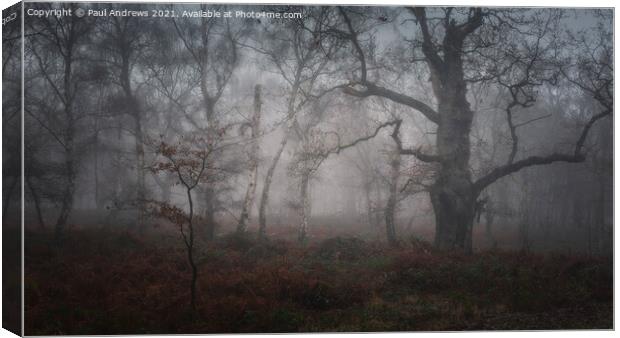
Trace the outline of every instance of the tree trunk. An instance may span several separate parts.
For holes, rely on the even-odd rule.
[[[45,229],[45,224],[41,208],[41,204],[39,196],[35,189],[33,184],[32,183],[32,179],[28,176],[26,176],[26,182],[31,193],[37,216],[37,220],[41,229]]]
[[[138,231],[144,232],[144,221],[146,217],[146,211],[145,200],[146,196],[145,189],[145,163],[143,131],[142,122],[142,112],[138,100],[135,96],[131,86],[131,65],[130,54],[131,50],[121,52],[122,63],[119,76],[121,86],[124,92],[126,102],[129,115],[133,117],[134,121],[135,153],[135,157],[136,191],[137,226]],[[121,48],[129,48],[125,42],[126,37],[124,33],[120,37],[119,44]]]
[[[186,187],[186,191],[189,205],[188,226],[189,234],[189,238],[186,238],[184,234],[183,235],[187,249],[188,261],[190,265],[192,274],[191,277],[190,292],[190,300],[191,308],[194,315],[196,312],[196,289],[197,279],[198,273],[197,266],[194,259],[194,237],[193,216],[194,212],[192,195],[190,188]]]
[[[204,193],[205,201],[205,239],[208,241],[212,241],[215,237],[215,231],[216,227],[215,218],[215,205],[216,207],[215,198],[215,194],[213,188],[209,186],[205,190],[205,195]]]
[[[95,206],[97,211],[101,211],[103,206],[101,202],[100,194],[99,179],[99,133],[98,129],[97,120],[95,120],[95,128],[96,128],[94,137],[93,154],[93,168],[94,198]]]
[[[367,213],[366,218],[367,216],[367,222],[370,229],[370,230],[374,232],[376,228],[375,223],[373,219],[373,213],[372,208],[373,210],[371,191],[372,185],[369,179],[368,181],[364,183],[365,200],[366,204]]]
[[[390,185],[389,194],[384,213],[386,225],[386,234],[388,242],[391,246],[397,245],[396,231],[395,228],[395,218],[398,196],[398,181],[400,174],[401,156],[398,150],[391,154],[390,166],[391,170],[390,177]]]
[[[595,224],[595,250],[597,254],[605,253],[603,245],[605,233],[603,231],[605,227],[606,203],[606,195],[605,190],[607,186],[605,178],[603,175],[599,174],[598,185],[598,199],[596,207],[597,209],[594,213],[596,216],[593,221]]]
[[[486,204],[485,217],[485,231],[487,243],[490,248],[496,249],[497,243],[493,235],[493,226],[495,215],[494,205],[490,197]]]
[[[75,122],[73,108],[74,92],[73,94],[72,68],[72,43],[67,48],[69,52],[64,58],[64,110],[67,126],[64,139],[65,157],[65,172],[66,180],[61,202],[60,212],[54,227],[56,243],[60,243],[62,241],[67,221],[73,208],[75,187],[75,181],[76,175],[75,171],[74,146]]]
[[[261,103],[261,85],[255,85],[254,110],[251,127],[251,132],[252,146],[250,147],[249,160],[249,180],[246,192],[240,219],[237,228],[237,232],[241,233],[246,231],[247,224],[253,205],[257,182],[258,174],[258,163],[260,148],[258,139],[260,131]]]
[[[138,212],[138,231],[143,232],[145,227],[146,210],[145,201],[146,197],[145,184],[145,155],[144,153],[141,114],[138,109],[135,113],[135,131],[134,129],[135,137],[136,161],[137,189],[136,190],[136,200]]]
[[[65,189],[62,196],[60,212],[54,227],[55,231],[55,238],[58,243],[62,241],[66,225],[71,212],[72,212],[74,200],[75,182],[75,177],[73,157],[72,151],[67,150],[66,156],[67,156],[65,163],[66,176]]]
[[[217,122],[215,116],[215,102],[210,95],[207,88],[207,83],[206,74],[201,74],[201,93],[202,93],[207,123],[207,140],[209,144],[216,144]],[[215,222],[216,203],[215,190],[213,186],[214,183],[210,182],[204,190],[205,208],[205,237],[206,241],[212,241],[215,237],[215,230],[217,226]],[[218,161],[213,157],[212,162]],[[213,162],[211,165],[216,166]]]
[[[471,235],[474,216],[474,200],[470,187],[462,184],[458,179],[454,180],[449,180],[444,178],[435,182],[431,189],[431,201],[435,215],[436,226],[435,243],[435,247],[441,250],[460,250],[468,253],[472,253],[472,239]]]
[[[438,90],[440,119],[437,131],[437,153],[441,161],[436,180],[431,187],[430,192],[431,201],[435,215],[436,224],[435,245],[439,250],[461,250],[467,253],[472,253],[472,230],[475,214],[476,200],[479,193],[474,188],[469,167],[470,153],[470,141],[469,137],[473,118],[473,113],[466,98],[466,83],[462,80],[462,71],[458,73],[459,67],[457,63],[457,69],[446,73],[451,74],[457,73],[461,75],[456,77],[454,81],[443,81],[444,87]]]
[[[3,221],[7,221],[6,220],[8,213],[9,206],[13,192],[15,189],[19,180],[19,177],[13,177],[13,179],[11,183],[8,188],[3,200],[4,204],[3,213],[2,217]],[[5,179],[9,177],[4,175]]]
[[[375,182],[375,190],[376,200],[374,204],[373,211],[374,224],[379,234],[381,232],[381,228],[382,224],[383,214],[382,210],[384,210],[383,201],[382,190],[380,185]]]
[[[304,172],[301,178],[300,201],[301,205],[300,208],[301,218],[301,222],[299,228],[298,237],[298,241],[303,244],[306,240],[308,224],[308,220],[310,216],[311,208],[311,203],[309,193],[309,188],[310,174]]]
[[[281,141],[278,149],[266,174],[262,192],[259,207],[259,228],[258,235],[259,239],[266,239],[266,225],[267,221],[266,216],[266,209],[269,201],[270,189],[273,178],[274,173],[278,163],[285,148],[288,141],[289,127],[285,132]]]

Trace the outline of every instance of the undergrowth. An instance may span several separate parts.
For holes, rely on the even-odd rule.
[[[557,255],[528,255],[496,251],[465,255],[434,252],[428,244],[418,240],[403,243],[397,248],[355,238],[335,237],[303,246],[278,240],[258,242],[249,235],[230,235],[202,248],[198,254],[199,262],[197,313],[192,315],[189,303],[190,273],[183,248],[140,239],[135,235],[106,231],[75,230],[68,235],[62,247],[54,245],[49,234],[27,233],[25,284],[26,330],[27,335],[82,334],[288,332],[503,329],[579,329],[612,327],[612,263],[610,259]]]

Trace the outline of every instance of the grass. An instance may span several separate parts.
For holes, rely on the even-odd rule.
[[[87,230],[72,230],[61,248],[52,245],[51,235],[43,233],[26,233],[26,335],[71,334],[210,333],[261,332],[300,332],[524,329],[611,329],[613,324],[612,278],[613,268],[611,259],[548,254],[528,255],[498,251],[478,253],[470,256],[434,252],[426,242],[413,240],[395,249],[379,243],[344,237],[336,237],[309,243],[305,248],[279,239],[260,244],[247,236],[228,235],[207,246],[201,245],[196,314],[191,313],[189,302],[190,273],[183,248],[171,244],[171,240],[142,239],[122,232]]]

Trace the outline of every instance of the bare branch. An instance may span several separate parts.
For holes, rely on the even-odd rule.
[[[370,140],[377,136],[381,129],[386,127],[400,124],[400,120],[391,121],[385,122],[376,127],[375,131],[371,134],[357,139],[349,143],[344,145],[340,145],[340,143],[334,148],[328,151],[327,155],[334,153],[335,154],[339,154],[343,150],[353,147],[359,143]]]
[[[395,126],[393,131],[391,135],[392,138],[395,142],[399,151],[403,155],[412,155],[421,161],[426,162],[439,162],[440,160],[439,156],[435,155],[426,154],[422,152],[420,148],[416,149],[404,149],[402,145],[402,141],[399,136],[400,128],[402,120],[398,119],[400,120],[396,120]]]
[[[585,161],[586,157],[582,152],[583,146],[590,130],[596,121],[611,114],[611,110],[606,110],[596,115],[592,116],[588,122],[584,126],[581,134],[575,145],[574,153],[570,154],[554,153],[547,156],[531,156],[527,158],[495,168],[490,172],[477,180],[474,184],[474,189],[479,192],[483,190],[488,186],[501,178],[517,172],[525,168],[533,166],[550,164],[556,162],[578,163]]]
[[[344,92],[353,96],[362,97],[377,96],[386,98],[403,105],[413,108],[421,113],[431,121],[438,124],[440,120],[439,113],[423,102],[406,95],[398,93],[389,89],[367,82],[362,84],[365,88],[365,90],[356,90],[351,85],[345,88]]]

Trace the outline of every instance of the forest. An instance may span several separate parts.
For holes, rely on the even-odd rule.
[[[293,332],[349,332],[556,329],[613,329],[613,9],[247,5],[201,4],[55,3],[25,2],[22,55],[20,29],[3,27],[3,234],[21,231],[17,211],[24,193],[25,334],[29,335]],[[237,11],[266,15],[185,17],[180,14]],[[124,11],[142,16],[114,16]]]

